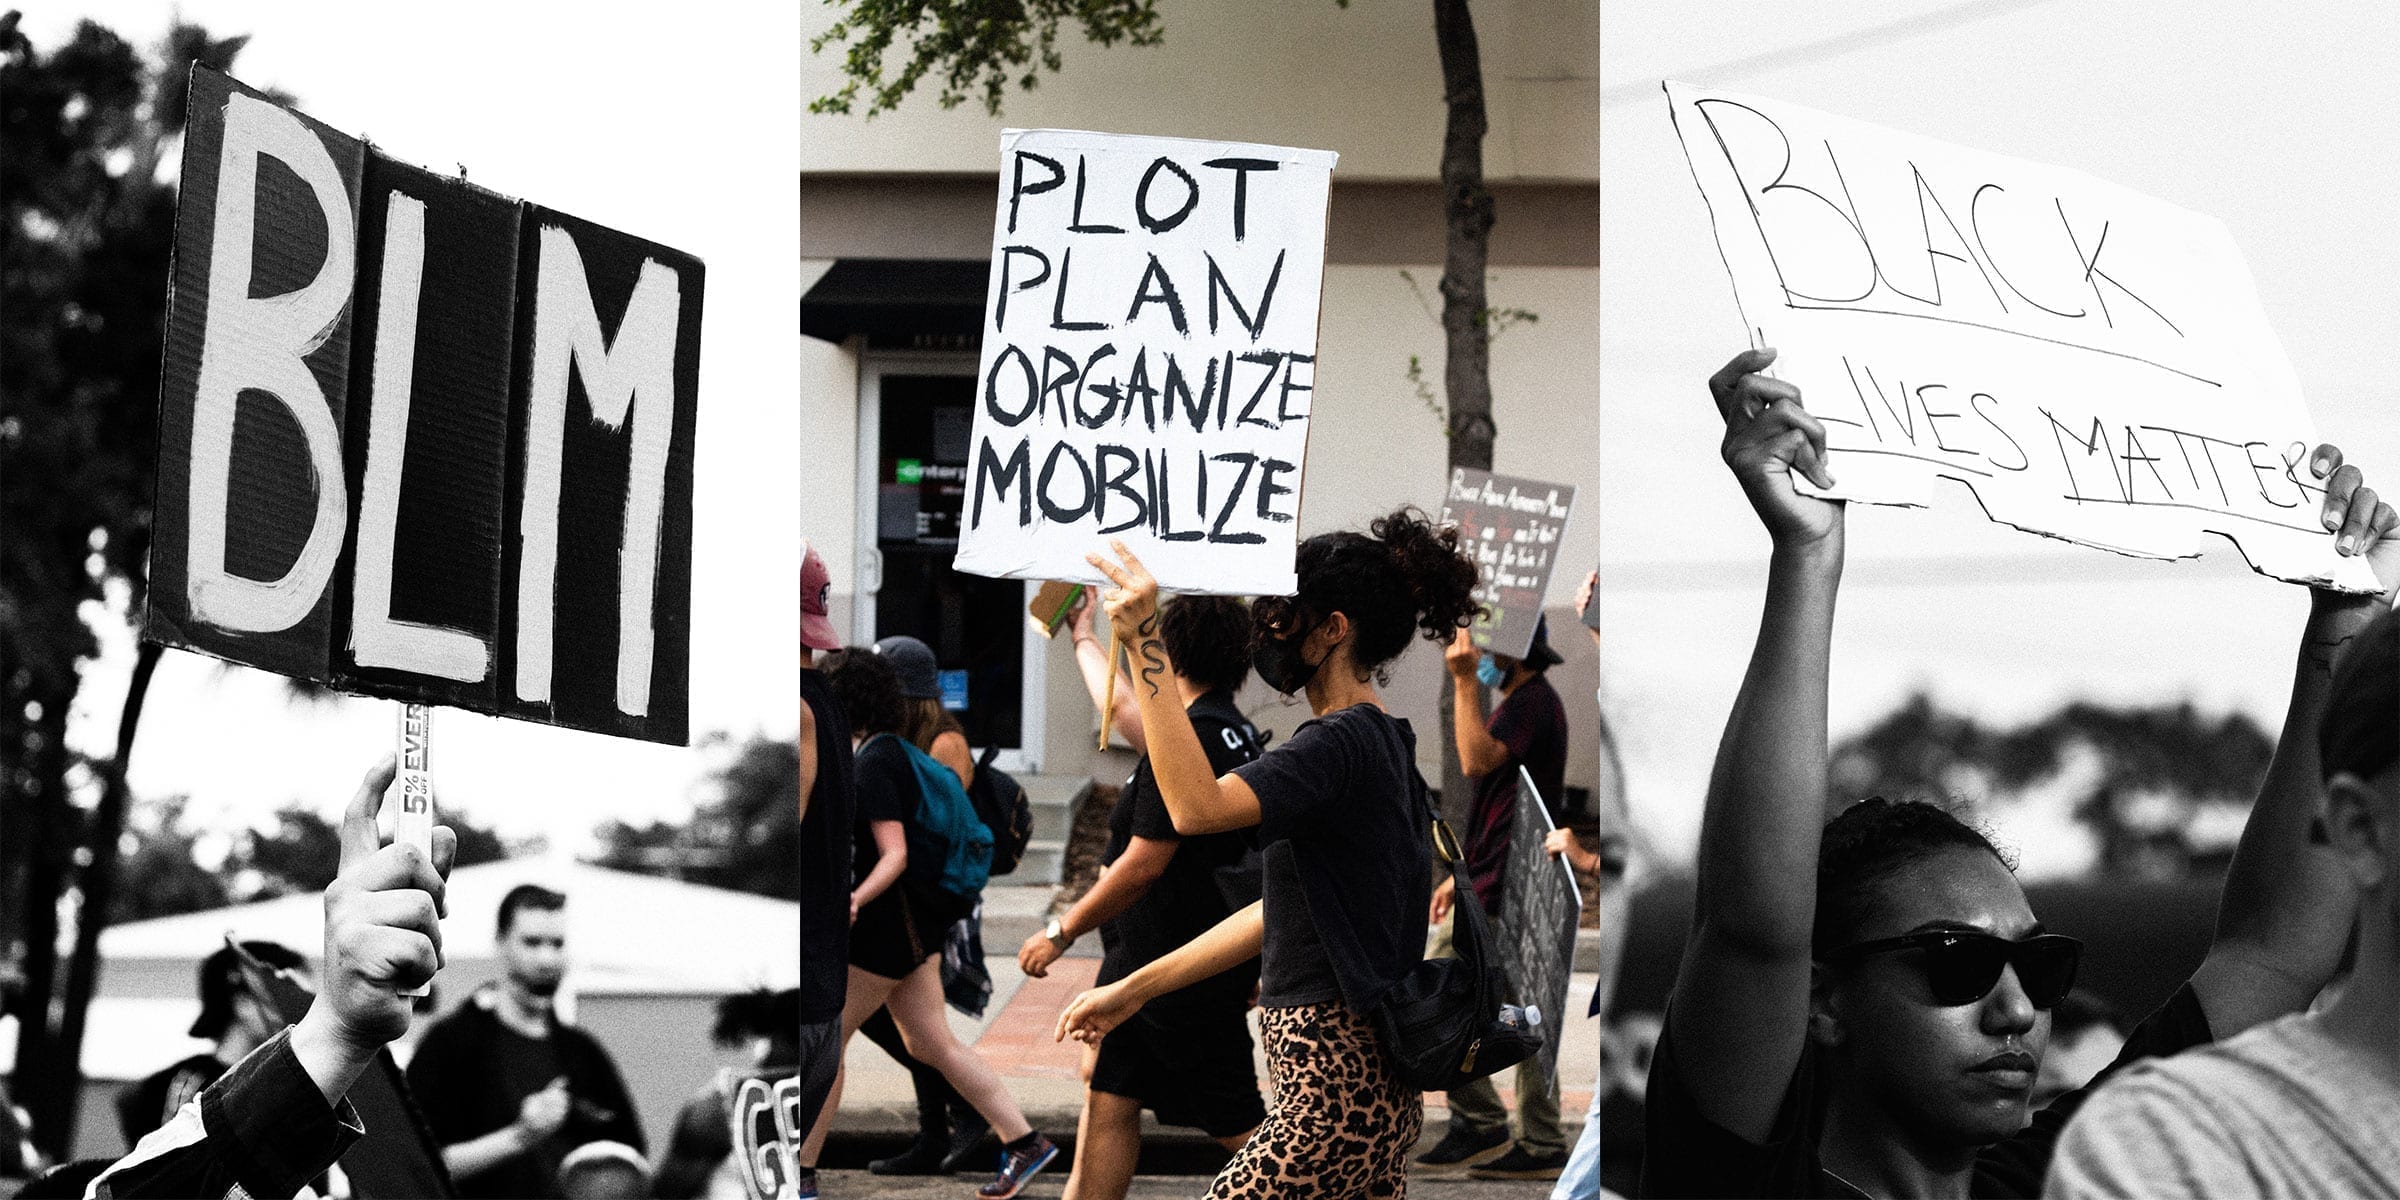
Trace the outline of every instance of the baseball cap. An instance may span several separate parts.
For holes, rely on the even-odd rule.
[[[1527,653],[1522,660],[1527,668],[1538,671],[1559,664],[1565,660],[1550,646],[1547,637],[1546,616],[1538,618]]]
[[[903,695],[910,699],[940,699],[939,670],[934,653],[921,640],[905,635],[896,635],[879,640],[874,649],[891,665],[900,684]]]
[[[805,549],[801,572],[802,598],[802,642],[809,648],[822,651],[839,650],[842,644],[829,617],[830,575],[823,560],[812,545]]]
[[[198,971],[198,987],[203,1010],[188,1031],[189,1036],[209,1040],[217,1039],[233,1024],[235,998],[248,989],[240,957],[229,947],[220,947],[203,960]],[[295,951],[272,941],[244,941],[241,947],[251,955],[275,970],[293,970],[305,966],[305,959]]]

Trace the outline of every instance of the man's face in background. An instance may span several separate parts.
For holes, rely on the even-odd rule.
[[[542,909],[528,906],[516,910],[510,927],[501,937],[498,950],[509,979],[529,995],[547,998],[557,991],[567,965],[565,950],[565,920],[563,910]]]

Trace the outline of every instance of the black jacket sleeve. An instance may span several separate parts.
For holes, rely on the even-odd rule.
[[[121,1197],[292,1197],[325,1171],[365,1132],[349,1102],[332,1108],[290,1050],[288,1029],[255,1050],[95,1180],[88,1194],[102,1198]]]

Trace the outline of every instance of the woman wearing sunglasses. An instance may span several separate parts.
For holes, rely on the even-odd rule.
[[[2027,1106],[2056,1005],[2074,983],[2080,944],[2043,930],[2005,859],[1984,836],[1932,805],[1869,800],[1824,823],[1827,753],[1826,702],[1833,614],[1843,557],[1843,505],[1798,494],[1795,474],[1830,487],[1823,427],[1801,407],[1798,388],[1762,374],[1774,351],[1737,354],[1710,382],[1727,431],[1720,450],[1774,541],[1761,633],[1713,769],[1701,836],[1695,918],[1648,1083],[1643,1191],[1648,1196],[2036,1196],[2059,1132],[2090,1089],[2068,1093],[2038,1115]],[[2195,975],[2134,1031],[2116,1065],[2209,1042],[2303,1007],[2337,968],[2355,899],[2307,838],[2319,791],[2310,737],[2328,685],[2308,653],[2332,605],[2316,603],[2296,678],[2290,718],[2230,868],[2213,944]],[[2332,447],[2320,447],[2308,465],[2342,554],[2366,552],[2377,502]]]

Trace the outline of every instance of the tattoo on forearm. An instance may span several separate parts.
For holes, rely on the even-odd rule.
[[[1149,697],[1154,698],[1160,695],[1158,676],[1167,673],[1167,664],[1162,646],[1156,637],[1159,619],[1154,611],[1136,627],[1137,649],[1143,661],[1139,674],[1140,681],[1147,687]]]

